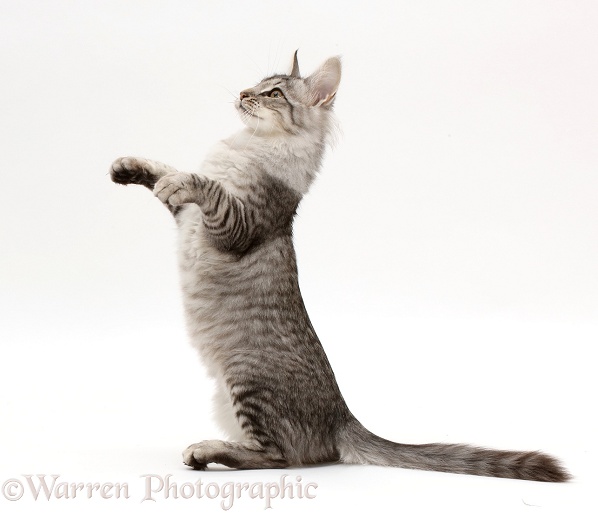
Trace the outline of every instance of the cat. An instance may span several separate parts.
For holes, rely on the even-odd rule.
[[[281,468],[335,462],[378,465],[476,475],[558,482],[571,478],[557,459],[542,453],[493,450],[458,444],[407,445],[388,441],[368,431],[351,413],[342,396],[325,353],[308,316],[299,287],[292,228],[298,205],[317,175],[335,124],[332,111],[341,77],[341,60],[337,57],[328,58],[312,75],[301,77],[296,51],[290,73],[270,76],[241,93],[234,104],[245,126],[241,131],[217,144],[204,162],[200,174],[185,173],[158,162],[132,157],[118,158],[111,166],[111,179],[118,184],[140,184],[150,189],[175,217],[179,235],[179,263],[185,312],[190,338],[215,381],[221,407],[221,423],[233,441],[208,440],[190,445],[183,453],[184,464],[204,471],[213,462],[237,469]]]

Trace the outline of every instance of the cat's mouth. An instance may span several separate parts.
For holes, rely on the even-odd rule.
[[[238,108],[242,114],[246,114],[256,118],[261,119],[255,112],[254,109],[250,109],[244,106],[242,102],[238,102]]]

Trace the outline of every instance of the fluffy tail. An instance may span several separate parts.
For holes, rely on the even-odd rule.
[[[439,444],[407,445],[388,441],[370,432],[356,420],[348,424],[339,438],[339,449],[342,461],[346,463],[367,464],[463,474],[553,482],[565,482],[571,477],[557,460],[550,456],[539,452],[524,452],[495,450],[457,444]]]

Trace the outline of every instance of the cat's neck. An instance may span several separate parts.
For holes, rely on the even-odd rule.
[[[247,128],[223,141],[231,149],[250,161],[254,162],[270,174],[288,184],[291,188],[304,195],[315,178],[320,166],[326,145],[326,134],[317,134],[303,133],[299,135],[289,134],[256,134],[253,129]]]
[[[251,152],[264,150],[277,155],[282,156],[304,155],[307,153],[316,153],[321,150],[326,144],[326,133],[312,133],[305,131],[296,134],[278,133],[258,133],[251,128],[247,127],[236,133],[224,141],[231,147],[238,151],[244,151]]]

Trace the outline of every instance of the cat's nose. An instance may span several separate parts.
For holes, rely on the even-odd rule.
[[[240,99],[241,101],[245,98],[249,97],[251,95],[247,92],[244,91],[240,93]]]

